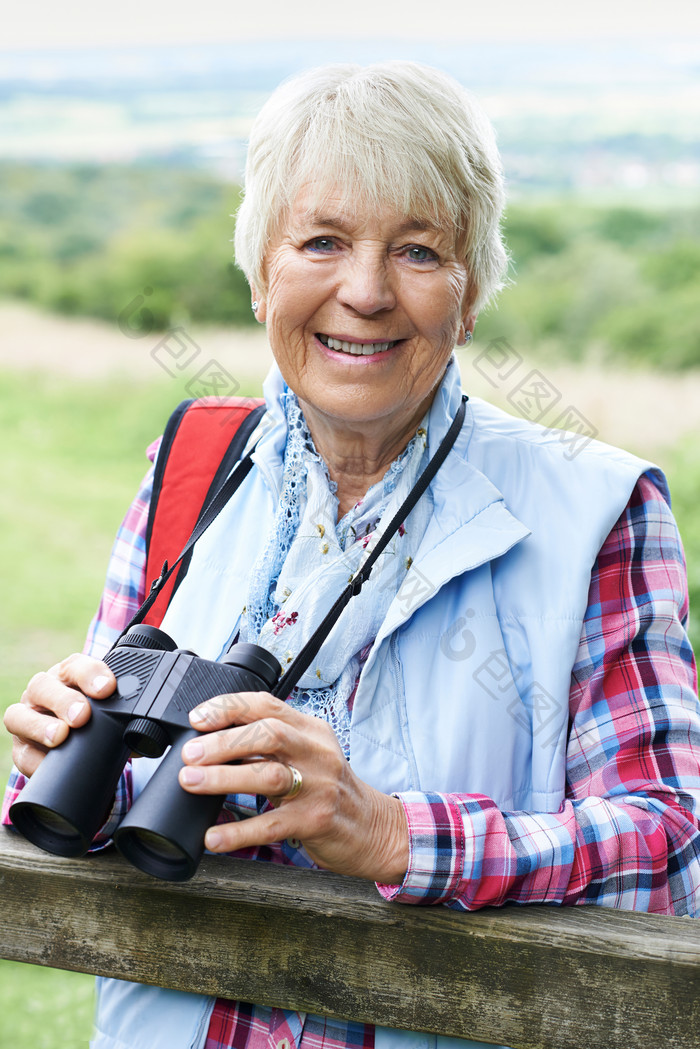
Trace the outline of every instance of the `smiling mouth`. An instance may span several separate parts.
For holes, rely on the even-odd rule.
[[[397,345],[400,340],[381,342],[364,343],[360,342],[350,342],[334,338],[318,332],[317,337],[322,344],[330,349],[335,351],[357,356],[362,355],[367,356],[375,354],[383,353]]]

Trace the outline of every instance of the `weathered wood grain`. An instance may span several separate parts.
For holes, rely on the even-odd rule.
[[[113,852],[78,860],[63,860],[38,851],[13,832],[0,829],[0,957],[407,1028],[472,1038],[527,1049],[695,1049],[700,1045],[700,926],[693,921],[593,908],[510,907],[464,915],[444,908],[417,908],[385,903],[369,883],[330,874],[206,856],[192,882],[181,884],[162,883],[135,870]]]

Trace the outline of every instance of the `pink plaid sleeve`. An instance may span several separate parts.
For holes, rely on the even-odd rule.
[[[153,467],[150,468],[119,528],[113,546],[102,596],[97,612],[90,625],[84,651],[98,659],[106,653],[143,602],[147,590],[146,571],[146,530],[153,483]],[[147,450],[148,458],[153,462],[161,443],[159,438]]]
[[[585,903],[660,913],[698,915],[700,908],[700,717],[695,665],[684,627],[688,612],[685,562],[672,513],[651,480],[643,476],[621,518],[602,547],[592,574],[588,608],[571,685],[566,799],[559,813],[501,812],[490,798],[479,795],[401,793],[408,821],[411,851],[409,869],[402,885],[377,887],[387,899],[413,903],[441,903],[468,910],[510,902],[570,904]]]

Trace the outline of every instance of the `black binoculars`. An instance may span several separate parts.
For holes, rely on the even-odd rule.
[[[256,644],[235,643],[219,661],[208,661],[178,647],[161,629],[143,625],[132,627],[104,659],[117,679],[117,689],[107,700],[91,701],[91,718],[84,726],[71,731],[65,741],[47,754],[10,809],[11,822],[28,840],[49,853],[73,858],[85,854],[111,809],[116,787],[131,751],[146,757],[158,757],[171,748],[117,829],[113,840],[122,854],[139,869],[164,880],[183,881],[194,875],[204,850],[204,834],[214,824],[225,799],[221,796],[190,794],[178,785],[182,745],[200,734],[190,726],[188,713],[205,700],[231,692],[272,691],[282,670],[276,658]]]

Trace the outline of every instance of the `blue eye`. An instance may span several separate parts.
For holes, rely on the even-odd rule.
[[[420,262],[435,261],[437,258],[436,254],[430,249],[421,245],[411,245],[406,250],[407,257],[412,261]]]
[[[312,251],[315,251],[321,253],[329,253],[335,249],[335,243],[333,239],[328,237],[317,237],[307,242],[306,247]]]

